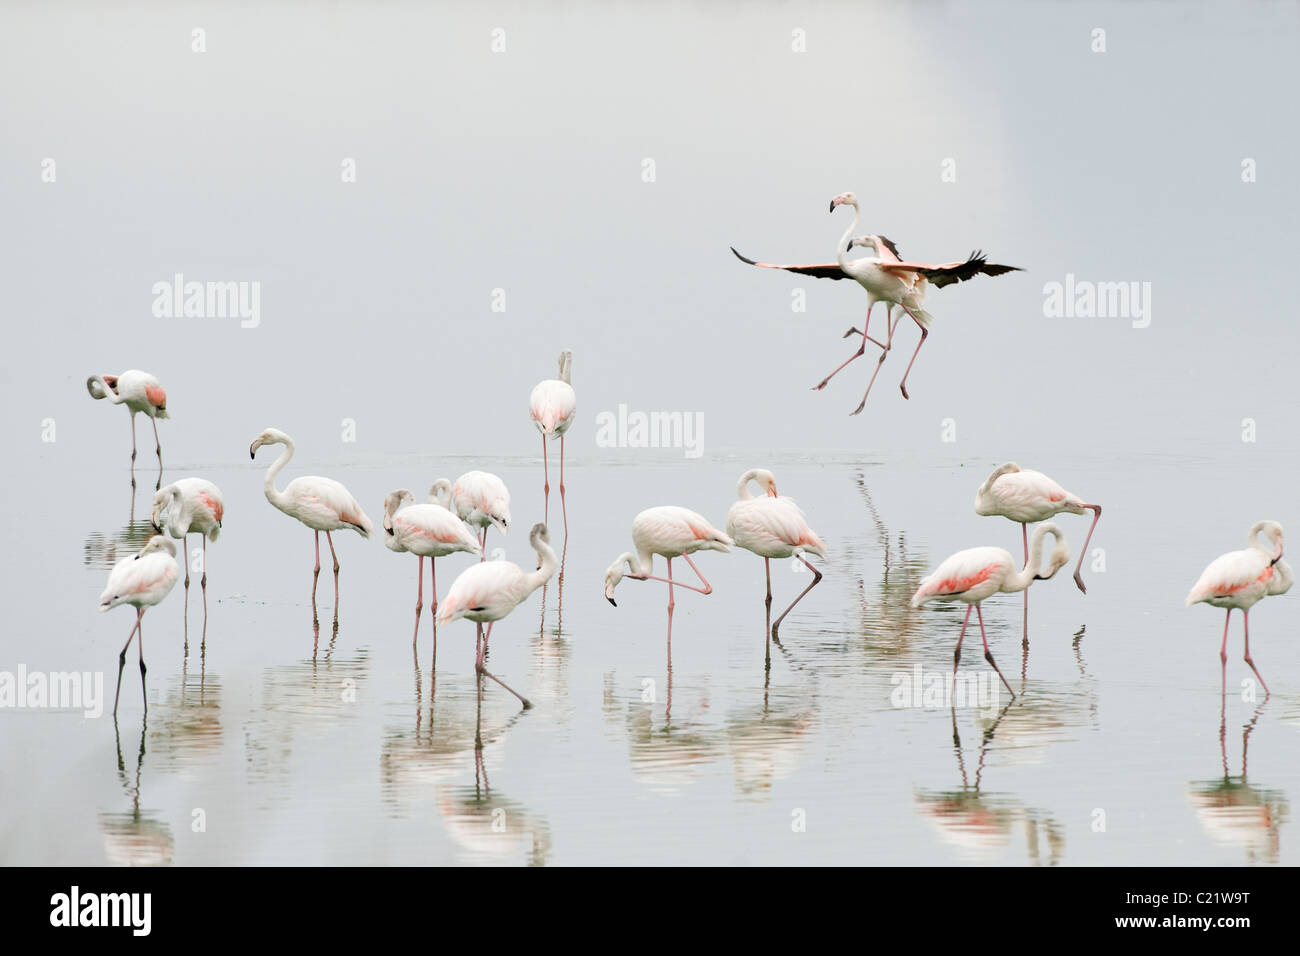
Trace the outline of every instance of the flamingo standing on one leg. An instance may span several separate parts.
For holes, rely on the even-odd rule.
[[[632,536],[635,550],[621,554],[605,573],[604,594],[611,604],[617,606],[614,597],[615,589],[624,576],[637,580],[653,580],[668,583],[668,642],[670,655],[672,618],[675,605],[674,584],[705,595],[712,594],[712,588],[689,556],[702,549],[729,552],[735,543],[730,536],[716,529],[701,515],[687,508],[676,506],[660,506],[644,510],[633,519]],[[674,557],[683,557],[701,582],[701,588],[673,580],[671,564]],[[667,560],[667,578],[653,577],[653,558],[656,553]]]
[[[130,413],[132,434],[131,483],[133,490],[136,486],[134,467],[137,454],[135,424],[135,414],[144,413],[151,419],[154,433],[159,467],[156,490],[160,488],[163,468],[156,423],[158,418],[168,418],[166,393],[156,378],[147,372],[131,369],[116,375],[92,375],[86,382],[88,393],[96,400],[108,398],[112,403],[125,405]]]
[[[422,587],[424,558],[430,558],[432,599],[430,608],[433,619],[433,661],[436,668],[436,617],[438,606],[436,583],[436,559],[458,552],[480,555],[482,550],[476,537],[459,517],[438,504],[414,503],[414,495],[406,488],[389,493],[384,502],[384,543],[391,551],[415,553],[418,558],[418,584],[415,627],[413,647],[418,638],[419,622],[423,604]],[[430,496],[438,496],[435,490]]]
[[[1017,267],[988,263],[982,252],[973,252],[965,261],[933,264],[900,260],[895,244],[882,236],[870,235],[854,238],[860,219],[860,206],[852,191],[836,195],[830,202],[831,213],[840,205],[850,205],[854,211],[853,220],[837,245],[837,262],[805,265],[781,265],[759,262],[744,257],[732,248],[733,253],[744,262],[760,267],[785,270],[820,278],[840,279],[853,278],[868,292],[869,304],[859,350],[815,386],[814,391],[824,388],[835,374],[863,354],[868,339],[882,348],[876,372],[892,345],[893,326],[889,327],[890,336],[885,344],[868,336],[870,313],[877,300],[898,305],[915,321],[921,331],[921,338],[900,384],[900,389],[905,399],[909,398],[905,383],[916,357],[928,335],[928,327],[932,317],[920,307],[924,294],[923,282],[927,280],[939,287],[969,279],[980,274],[995,276],[1021,270]],[[876,255],[853,260],[846,258],[855,245],[873,247]],[[861,413],[870,391],[870,383],[861,403],[851,414]]]
[[[123,604],[129,604],[137,609],[136,621],[119,656],[119,671],[114,708],[116,716],[126,652],[137,632],[141,635],[138,650],[143,693],[146,667],[143,657],[142,617],[147,607],[159,604],[171,591],[180,575],[175,558],[176,548],[172,541],[157,534],[136,554],[122,559],[116,563],[109,575],[105,590],[100,597],[100,611],[104,612]],[[144,694],[144,704],[147,711],[147,694]]]
[[[1187,607],[1199,602],[1226,609],[1224,633],[1221,646],[1222,690],[1226,694],[1226,646],[1231,610],[1239,608],[1243,613],[1244,659],[1255,674],[1268,697],[1270,690],[1253,662],[1249,648],[1249,609],[1266,596],[1282,594],[1289,590],[1294,580],[1291,568],[1283,559],[1284,541],[1282,525],[1274,521],[1261,521],[1252,526],[1248,534],[1248,548],[1223,554],[1207,566],[1185,600]],[[1269,538],[1272,547],[1268,550],[1259,543],[1258,535],[1262,532]]]
[[[496,526],[503,535],[507,533],[510,520],[510,496],[504,481],[494,474],[476,470],[461,475],[451,487],[447,505],[464,521],[481,529],[481,560],[485,560],[487,531],[489,526]],[[440,480],[431,491],[431,499],[439,496]]]
[[[801,599],[819,583],[824,575],[803,556],[809,554],[824,559],[828,556],[823,540],[810,527],[803,512],[792,499],[779,497],[773,474],[766,469],[750,469],[739,478],[737,489],[739,499],[730,508],[727,517],[727,532],[736,545],[764,558],[766,581],[766,614],[765,635],[770,631],[771,639],[778,639],[779,625]],[[795,556],[814,574],[814,579],[772,623],[770,613],[772,601],[770,559]],[[766,492],[764,497],[754,497],[749,489],[750,482],[755,482]],[[770,666],[770,645],[766,649],[766,659]]]
[[[264,445],[281,444],[286,448],[270,467],[264,476],[264,491],[269,502],[284,513],[297,519],[315,532],[315,563],[312,594],[313,622],[318,625],[316,609],[316,588],[320,571],[319,533],[325,531],[333,560],[335,593],[334,620],[337,625],[339,600],[338,577],[340,567],[332,540],[332,530],[351,529],[368,539],[373,529],[372,524],[355,499],[341,483],[329,478],[314,476],[297,477],[280,492],[275,486],[275,479],[295,453],[295,446],[290,436],[279,429],[267,428],[250,444],[250,458],[254,458],[258,449]]]
[[[165,529],[174,538],[182,540],[184,547],[183,561],[185,568],[184,588],[186,617],[190,582],[188,544],[188,533],[199,532],[203,544],[201,585],[205,618],[207,613],[206,596],[206,545],[209,540],[216,541],[221,530],[224,511],[224,499],[218,487],[213,483],[202,478],[188,477],[179,480],[157,491],[154,497],[151,521],[153,528],[160,533]]]
[[[1095,514],[1084,542],[1074,574],[1074,580],[1080,591],[1087,593],[1081,574],[1081,568],[1102,509],[1100,505],[1087,503],[1041,472],[1020,469],[1015,462],[1007,462],[997,468],[979,488],[975,498],[975,512],[982,516],[1000,515],[1022,525],[1022,539],[1026,561],[1029,555],[1027,525],[1048,519],[1063,512],[1081,515],[1090,509]],[[1026,625],[1025,642],[1027,637],[1028,590],[1024,594],[1024,610]]]
[[[1036,580],[1048,580],[1069,561],[1069,550],[1062,532],[1055,524],[1048,522],[1037,527],[1032,538],[1029,557],[1021,571],[1016,572],[1014,560],[1009,552],[999,547],[980,547],[963,550],[949,557],[921,582],[911,601],[911,606],[915,609],[932,600],[965,602],[968,606],[954,654],[954,682],[962,643],[972,608],[977,612],[986,659],[996,672],[1014,699],[1015,695],[993,658],[987,641],[980,604],[994,593],[1012,593],[1026,589]],[[1055,541],[1046,572],[1042,565],[1042,540],[1050,533]]]
[[[560,441],[560,479],[559,484],[565,532],[567,537],[567,506],[565,500],[564,465],[564,435],[572,423],[576,414],[576,395],[571,384],[572,351],[566,350],[560,354],[558,378],[544,380],[535,386],[530,396],[530,415],[542,437],[544,460],[544,520],[549,521],[549,468],[547,458],[547,441],[558,437]]]
[[[527,572],[511,562],[502,561],[482,562],[463,571],[453,583],[436,616],[437,623],[444,625],[463,617],[476,623],[476,672],[491,678],[519,699],[525,708],[531,707],[531,702],[486,670],[485,663],[488,642],[493,624],[508,615],[532,593],[550,580],[557,568],[557,558],[549,543],[549,534],[545,525],[539,522],[530,530],[530,544],[538,554],[538,565],[535,571]],[[485,634],[482,626],[485,621],[489,625]]]

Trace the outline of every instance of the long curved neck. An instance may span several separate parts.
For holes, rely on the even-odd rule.
[[[115,404],[121,404],[125,399],[113,389],[109,387],[103,375],[94,375],[94,381],[96,381],[103,392],[105,397]]]
[[[285,439],[284,444],[284,450],[268,469],[264,478],[264,488],[267,499],[273,504],[279,507],[285,503],[286,495],[275,488],[275,479],[280,472],[287,464],[294,454],[295,446],[291,440]]]
[[[627,563],[630,573],[647,576],[651,573],[653,557],[650,551],[647,549],[639,554],[629,551],[621,555],[616,563]]]
[[[852,205],[854,212],[853,218],[850,224],[842,236],[837,249],[837,259],[842,269],[847,264],[848,245],[858,227],[860,218],[860,209],[856,201]]]
[[[1041,572],[1042,566],[1042,544],[1047,530],[1041,527],[1035,531],[1031,540],[1029,557],[1023,569],[1018,573],[1010,577],[1004,584],[1001,590],[1008,593],[1014,593],[1022,591],[1028,588]]]
[[[566,355],[561,358],[559,365],[559,380],[567,384],[571,384],[571,356]]]
[[[750,500],[754,497],[749,489],[750,482],[756,479],[757,471],[751,470],[742,475],[738,482],[737,493],[740,500]]]
[[[539,538],[532,543],[538,555],[540,564],[536,570],[524,576],[528,584],[529,593],[548,582],[553,575],[557,565],[557,559],[554,550],[545,542]]]

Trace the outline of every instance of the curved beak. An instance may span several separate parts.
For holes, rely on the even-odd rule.
[[[829,205],[828,212],[833,212],[837,204],[835,200],[832,200]]]
[[[613,597],[607,596],[607,599],[612,606],[617,607],[617,604]]]
[[[155,520],[151,520],[151,525],[155,533],[162,533],[162,529],[159,523]]]
[[[250,446],[250,459],[255,459],[255,454],[262,443],[260,438],[252,442]]]

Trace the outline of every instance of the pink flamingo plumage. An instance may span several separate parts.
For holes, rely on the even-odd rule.
[[[977,275],[997,276],[1022,269],[1015,267],[989,263],[981,252],[973,252],[966,260],[935,264],[901,260],[895,244],[882,236],[870,235],[854,238],[860,219],[859,201],[851,191],[835,196],[830,202],[831,213],[842,204],[854,209],[853,219],[837,246],[837,261],[832,263],[785,265],[758,262],[743,256],[732,247],[733,253],[745,263],[764,268],[778,269],[821,278],[837,279],[852,278],[868,292],[869,302],[860,349],[813,388],[817,390],[824,388],[837,373],[865,352],[866,342],[871,341],[882,348],[876,372],[892,345],[893,326],[889,325],[889,306],[898,305],[915,321],[921,332],[921,338],[900,384],[903,398],[909,398],[906,382],[916,358],[927,337],[931,316],[920,307],[927,282],[939,287],[967,280]],[[888,342],[882,343],[868,336],[870,315],[877,301],[888,302],[886,319],[889,333]],[[854,245],[874,248],[875,255],[853,260],[846,258]],[[874,373],[861,403],[851,414],[856,415],[862,411],[875,378]]]
[[[131,475],[131,485],[134,491],[136,486],[134,466],[137,455],[135,423],[136,414],[142,413],[150,418],[154,432],[159,468],[156,490],[160,488],[163,467],[156,423],[159,418],[168,418],[166,393],[157,379],[147,372],[131,369],[116,375],[92,375],[86,382],[88,393],[96,400],[107,399],[113,403],[125,405],[130,413],[132,434]]]
[[[100,597],[100,611],[105,612],[123,604],[134,606],[137,612],[136,621],[119,656],[119,671],[114,708],[116,716],[126,652],[133,638],[139,633],[138,652],[143,694],[146,665],[143,658],[142,616],[147,608],[159,604],[172,590],[179,576],[176,560],[176,547],[172,541],[160,535],[154,535],[137,554],[126,557],[117,562],[109,574],[105,589]],[[147,693],[143,701],[147,711]]]
[[[1265,520],[1253,525],[1248,534],[1248,548],[1221,555],[1207,566],[1187,596],[1185,604],[1206,603],[1212,606],[1226,609],[1225,624],[1221,649],[1222,689],[1226,694],[1226,646],[1231,610],[1240,609],[1243,615],[1244,659],[1252,669],[1268,697],[1269,690],[1253,661],[1249,648],[1249,609],[1265,597],[1287,593],[1295,580],[1289,564],[1283,560],[1284,546],[1283,528],[1278,522]],[[1272,547],[1267,549],[1259,543],[1258,536],[1261,532],[1268,537]]]
[[[564,478],[565,434],[576,416],[576,394],[571,384],[572,351],[566,350],[560,354],[558,377],[541,381],[534,388],[530,396],[530,416],[541,435],[544,459],[544,520],[549,521],[549,472],[547,442],[558,437],[560,441],[560,470],[559,489],[561,498],[565,533],[567,537],[567,506],[565,498],[566,490]]]
[[[972,608],[977,614],[986,658],[1014,699],[1014,692],[993,659],[985,632],[980,604],[994,593],[1012,593],[1027,589],[1035,580],[1048,580],[1069,561],[1068,547],[1061,531],[1054,523],[1039,524],[1033,535],[1029,555],[1022,570],[1016,572],[1014,559],[1007,550],[996,547],[980,547],[963,550],[950,556],[923,580],[911,600],[911,607],[918,608],[930,601],[960,601],[968,605],[954,654],[954,680],[959,660],[962,642]],[[1046,573],[1042,568],[1042,540],[1048,534],[1052,535],[1055,543]]]
[[[740,477],[737,488],[738,500],[730,508],[727,517],[727,532],[737,546],[756,554],[764,559],[766,582],[766,613],[765,634],[770,630],[771,639],[778,639],[779,625],[790,612],[822,579],[822,573],[805,558],[808,553],[825,560],[827,553],[825,543],[809,526],[803,512],[792,499],[779,497],[773,473],[765,469],[751,469]],[[772,623],[770,613],[772,600],[770,560],[794,556],[814,574],[814,579]],[[749,491],[750,482],[756,482],[764,492],[764,496],[756,497]],[[770,664],[770,646],[766,656]]]
[[[268,427],[250,444],[250,458],[255,458],[257,450],[264,445],[281,444],[286,448],[270,467],[264,476],[264,492],[269,502],[278,509],[315,531],[315,563],[312,594],[313,622],[318,623],[316,611],[316,588],[320,571],[319,533],[325,531],[333,560],[335,593],[334,620],[337,625],[339,597],[338,578],[340,567],[332,540],[332,530],[354,530],[367,539],[373,531],[372,524],[356,500],[341,483],[329,478],[314,476],[295,477],[282,492],[275,487],[275,479],[295,453],[295,446],[290,436],[278,429]]]
[[[436,616],[437,623],[444,626],[455,620],[463,618],[476,622],[476,672],[489,677],[519,699],[524,708],[532,707],[530,701],[512,689],[497,677],[486,670],[485,664],[488,641],[495,622],[505,617],[535,591],[548,582],[555,573],[557,560],[554,550],[550,547],[547,526],[537,522],[530,531],[530,544],[537,553],[538,563],[536,570],[529,572],[510,562],[498,560],[476,564],[462,572],[453,583]],[[489,625],[485,634],[483,627],[484,622]]]
[[[188,533],[199,533],[202,543],[202,568],[201,585],[205,616],[207,611],[206,596],[206,545],[209,540],[216,541],[221,530],[225,507],[221,491],[215,484],[202,478],[189,477],[180,479],[157,491],[153,500],[151,523],[156,532],[167,531],[171,536],[183,542],[185,574],[184,581],[186,614],[190,581],[188,547]]]
[[[430,608],[433,619],[433,658],[435,666],[437,641],[436,620],[438,601],[436,586],[436,559],[460,552],[482,555],[482,548],[476,537],[459,517],[440,504],[430,503],[415,503],[413,493],[406,489],[398,489],[387,496],[384,503],[383,534],[384,543],[392,551],[414,553],[418,558],[418,583],[415,628],[413,646],[418,638],[419,621],[423,605],[422,584],[424,558],[430,558],[432,599]],[[439,485],[445,481],[434,485],[429,496],[437,501]]]
[[[495,525],[503,535],[507,534],[510,521],[510,494],[503,480],[495,474],[478,470],[463,473],[452,485],[447,500],[447,507],[464,521],[481,529],[481,560],[486,560],[486,541],[488,528]],[[437,481],[431,490],[430,501],[440,500],[445,479]]]
[[[632,529],[634,551],[623,552],[607,570],[604,579],[604,595],[611,604],[617,606],[614,596],[616,587],[625,576],[635,580],[652,580],[668,583],[668,639],[670,648],[675,585],[707,595],[712,593],[712,587],[689,556],[700,550],[730,551],[735,542],[726,534],[715,528],[699,513],[680,506],[659,506],[640,511],[633,520]],[[683,557],[699,579],[701,586],[693,586],[674,579],[671,565],[674,557]],[[667,563],[667,578],[652,575],[654,554],[664,557]]]

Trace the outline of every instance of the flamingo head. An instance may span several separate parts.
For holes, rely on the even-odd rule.
[[[539,545],[544,546],[549,546],[550,540],[548,528],[544,523],[538,522],[531,528],[529,538],[530,544],[534,550],[539,551],[537,569],[541,569],[542,561],[540,553],[541,549]]]
[[[774,498],[779,497],[779,495],[773,473],[764,469],[760,469],[756,471],[754,480],[758,483],[768,497]]]
[[[405,505],[413,503],[414,499],[412,492],[407,489],[398,489],[388,494],[385,499],[384,506],[383,528],[388,536],[394,536],[393,518],[397,511]]]
[[[451,483],[446,477],[433,482],[425,503],[438,505],[447,510],[451,510],[450,502],[452,487]]]
[[[106,398],[115,389],[117,380],[116,376],[94,375],[88,378],[86,384],[87,389],[92,398],[99,400]]]
[[[567,349],[560,353],[558,362],[559,366],[558,375],[559,380],[564,382],[569,383],[571,379],[571,372],[573,352]]]
[[[256,452],[262,445],[277,444],[288,444],[290,441],[289,436],[284,432],[274,428],[267,428],[250,444],[250,459],[255,458]]]
[[[1054,538],[1054,547],[1049,557],[1046,571],[1039,571],[1035,576],[1034,580],[1050,580],[1070,559],[1069,547],[1062,532],[1055,523],[1049,522],[1037,526],[1034,537],[1036,541],[1049,534]]]
[[[170,506],[177,490],[174,485],[170,485],[154,493],[150,522],[155,533],[161,534],[163,530],[162,523],[162,512]]]
[[[855,210],[859,208],[858,200],[853,192],[844,192],[834,197],[830,202],[828,211],[833,212],[835,208],[841,205],[851,205]]]
[[[164,551],[174,559],[177,552],[176,547],[171,539],[159,534],[151,537],[142,549],[135,555],[135,561],[148,555]]]
[[[1268,519],[1254,523],[1251,529],[1248,538],[1250,546],[1260,548],[1255,539],[1262,532],[1273,545],[1271,564],[1275,564],[1282,558],[1284,550],[1284,536],[1282,524]]]
[[[604,595],[611,605],[618,607],[614,597],[615,589],[625,575],[627,567],[627,562],[623,556],[606,570],[604,580]]]

